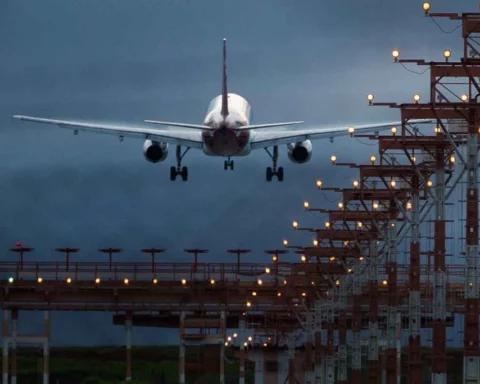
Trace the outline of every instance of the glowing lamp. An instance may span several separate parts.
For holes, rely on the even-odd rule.
[[[305,209],[308,210],[309,208],[309,202],[307,201],[305,201],[304,204],[303,203]]]
[[[296,229],[298,226],[298,222],[294,221],[292,223],[293,228]]]
[[[371,156],[370,159],[370,160],[372,164],[373,166],[376,160],[376,157],[375,156]]]
[[[317,247],[319,243],[317,239],[314,239],[313,242],[313,246]]]
[[[414,102],[417,103],[419,102],[421,98],[419,94],[414,94],[413,97]]]
[[[369,103],[369,105],[372,105],[374,99],[374,95],[372,93],[368,93],[370,94],[367,94],[367,99]]]
[[[394,62],[398,62],[398,58],[400,53],[398,49],[393,49],[391,53],[394,60]]]
[[[348,129],[347,129],[350,136],[351,137],[354,135],[355,129],[353,126],[349,126]]]
[[[335,155],[332,155],[330,159],[333,165],[335,165],[337,158]]]
[[[468,96],[466,94],[462,94],[461,97],[462,102],[467,102],[468,100]]]
[[[270,273],[270,268],[266,267],[268,268],[265,268],[265,273],[268,274]]]
[[[306,261],[306,257],[307,256],[303,255],[301,257],[302,262],[305,262]]]
[[[338,207],[340,210],[343,209],[344,205],[343,202],[339,202],[338,205]]]
[[[359,184],[360,183],[356,180],[354,180],[353,183],[354,188],[358,188]]]
[[[445,58],[445,61],[448,62],[448,61],[451,56],[451,51],[447,49],[445,50],[444,50],[443,54]]]
[[[449,159],[452,164],[455,163],[456,159],[455,156],[451,155],[453,156],[450,156],[450,159]]]
[[[391,129],[392,136],[393,134],[394,136],[397,132],[397,129],[394,125]]]
[[[323,182],[321,180],[317,180],[316,183],[317,188],[319,188],[319,190],[322,186]]]
[[[288,240],[284,239],[283,242],[283,244],[285,247],[288,246]]]

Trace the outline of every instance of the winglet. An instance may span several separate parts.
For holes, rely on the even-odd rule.
[[[229,113],[228,107],[228,103],[227,82],[226,61],[226,57],[227,53],[226,48],[226,40],[224,37],[223,42],[223,68],[222,89],[222,102],[221,115],[225,120]]]

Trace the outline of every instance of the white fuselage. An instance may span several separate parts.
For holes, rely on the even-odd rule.
[[[221,113],[222,105],[222,96],[220,95],[214,98],[210,103],[206,112],[203,124],[213,128],[214,129],[202,132],[202,138],[204,143],[203,152],[208,155],[213,156],[231,157],[248,155],[251,151],[250,142],[252,131],[242,131],[241,127],[251,124],[251,107],[245,98],[233,93],[228,93],[228,116],[224,119]]]

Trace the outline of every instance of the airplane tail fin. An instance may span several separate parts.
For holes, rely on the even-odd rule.
[[[226,40],[224,37],[223,42],[223,67],[222,88],[222,102],[221,115],[225,120],[229,113],[228,107],[228,103],[227,82],[226,61],[226,57],[227,53],[226,48]]]

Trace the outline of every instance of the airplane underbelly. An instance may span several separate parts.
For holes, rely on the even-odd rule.
[[[207,155],[227,157],[234,156],[246,156],[250,151],[248,143],[249,143],[249,132],[241,132],[238,134],[232,130],[228,129],[219,129],[211,133],[204,133],[203,137],[205,145],[204,146],[204,151]]]

